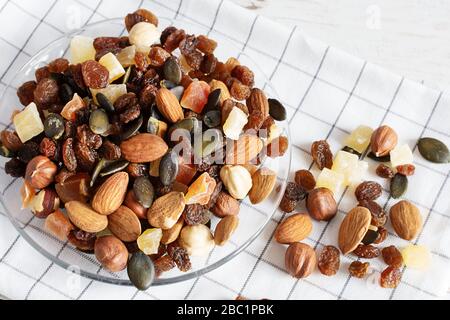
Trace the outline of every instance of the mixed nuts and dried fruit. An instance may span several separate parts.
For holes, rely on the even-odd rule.
[[[70,44],[70,60],[59,58],[36,70],[35,80],[24,83],[16,92],[24,108],[13,115],[14,130],[1,131],[1,155],[11,158],[5,165],[6,174],[24,179],[21,191],[23,208],[29,208],[36,217],[45,219],[45,228],[56,237],[71,244],[81,251],[94,255],[105,269],[115,272],[127,269],[130,280],[139,289],[148,289],[154,277],[175,268],[185,272],[191,269],[191,256],[206,256],[216,246],[225,246],[239,226],[240,202],[248,196],[252,204],[261,203],[269,197],[277,183],[277,173],[264,166],[265,157],[282,157],[289,147],[278,121],[286,120],[286,111],[279,101],[267,98],[265,93],[255,86],[255,74],[233,57],[222,63],[214,54],[218,42],[203,35],[196,36],[171,26],[159,32],[157,17],[148,10],[140,9],[124,18],[129,36],[91,38],[75,35]],[[214,216],[219,220],[215,228],[211,221]]]

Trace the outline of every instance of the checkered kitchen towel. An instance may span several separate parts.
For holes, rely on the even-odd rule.
[[[251,298],[290,299],[433,299],[446,296],[450,280],[450,188],[449,173],[450,165],[434,165],[423,160],[417,151],[416,142],[421,136],[433,136],[450,145],[450,95],[408,80],[307,37],[298,29],[290,29],[247,11],[227,1],[213,0],[145,0],[0,0],[0,40],[2,55],[0,62],[0,84],[2,93],[16,71],[34,54],[47,43],[66,32],[92,22],[114,17],[122,17],[140,7],[150,8],[160,16],[189,20],[209,29],[213,38],[225,37],[234,42],[264,69],[287,108],[291,125],[293,150],[293,170],[311,167],[311,158],[308,152],[311,141],[327,138],[335,152],[339,149],[345,136],[361,123],[376,128],[381,124],[389,124],[398,131],[400,143],[406,143],[414,150],[416,173],[412,178],[406,197],[419,207],[424,219],[424,229],[413,242],[430,247],[433,263],[430,271],[422,274],[406,268],[401,284],[395,289],[380,289],[375,280],[384,266],[377,258],[372,263],[375,272],[367,281],[348,277],[346,270],[353,257],[342,257],[341,272],[331,278],[320,275],[317,271],[307,279],[298,281],[285,273],[283,268],[285,248],[272,240],[274,230],[285,214],[277,212],[260,237],[236,258],[222,267],[194,280],[139,292],[131,287],[117,287],[83,278],[73,280],[71,274],[47,260],[29,246],[16,232],[4,214],[0,215],[0,294],[13,299],[59,298],[78,299],[104,298],[137,299],[231,299],[240,294]],[[330,222],[315,223],[313,232],[306,241],[318,251],[327,244],[335,244],[338,228],[346,212],[356,204],[352,191],[348,189],[339,200],[341,212]],[[388,241],[404,247],[408,243],[391,234]],[[389,207],[394,201],[386,197],[380,201]],[[370,164],[370,171],[374,172],[377,163],[365,158]],[[77,286],[67,286],[68,281],[79,281]],[[372,179],[379,180],[386,187],[385,183],[373,175]]]

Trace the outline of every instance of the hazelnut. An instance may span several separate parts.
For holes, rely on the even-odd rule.
[[[26,181],[25,180],[20,190],[21,197],[22,201],[22,209],[30,208],[32,204],[34,198],[36,194],[35,189],[31,187],[29,183]]]
[[[337,211],[337,205],[332,192],[326,188],[316,188],[309,193],[307,199],[306,205],[310,215],[314,219],[320,221],[328,221],[332,219],[336,215]]]
[[[95,241],[94,252],[97,259],[101,264],[104,268],[112,272],[116,272],[124,270],[127,264],[128,260],[128,251],[124,243],[114,236],[110,235],[106,236],[102,236]]]
[[[248,170],[242,166],[238,165],[233,166],[231,165],[226,165],[222,167],[220,172],[220,176],[226,188],[232,197],[236,199],[243,199],[246,197],[252,186],[252,179],[250,174]]]
[[[139,48],[145,47],[149,47],[155,43],[159,41],[161,33],[160,32],[155,25],[147,22],[139,22],[133,26],[129,32],[129,39],[131,44],[135,45]]]
[[[188,254],[194,256],[204,256],[208,255],[213,248],[215,244],[214,238],[212,234],[210,229],[204,225],[200,224],[198,225],[186,226],[182,229],[180,234],[179,241],[180,245],[187,250]]]
[[[34,215],[39,218],[45,218],[51,213],[58,209],[60,204],[60,200],[56,192],[52,189],[47,188],[40,191],[34,198],[31,205],[31,209]]]
[[[222,218],[229,215],[236,215],[239,213],[240,209],[240,203],[235,199],[227,193],[222,191],[223,192],[220,192],[217,198],[216,202],[214,206],[211,210],[215,216]]]
[[[147,210],[149,209],[144,208],[136,199],[133,190],[129,190],[126,196],[123,204],[134,212],[138,218],[143,219],[147,219]]]
[[[391,127],[384,125],[375,130],[372,134],[371,139],[371,149],[373,153],[374,153],[376,157],[381,157],[389,154],[389,152],[395,148],[397,144],[398,138],[396,133]]]
[[[40,155],[32,159],[28,164],[26,170],[25,179],[29,184],[33,188],[38,189],[42,189],[46,187],[51,184],[54,180],[55,176],[57,172],[57,168],[56,164],[52,162],[49,158]]]
[[[316,263],[316,254],[313,248],[306,244],[297,242],[290,245],[287,250],[285,256],[285,267],[287,272],[292,276],[296,278],[305,278],[309,276],[314,270]]]

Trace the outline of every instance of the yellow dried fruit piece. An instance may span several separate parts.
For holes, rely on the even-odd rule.
[[[343,182],[344,186],[348,186],[351,182],[352,174],[357,170],[358,166],[359,159],[357,155],[347,152],[343,151],[339,151],[336,156],[333,162],[333,165],[331,170],[337,173],[341,173],[344,177],[344,181]]]
[[[339,193],[342,189],[344,185],[345,177],[342,173],[336,172],[331,170],[327,168],[324,168],[319,175],[317,180],[316,185],[317,188],[321,187],[326,188],[330,190],[335,194]]]
[[[412,152],[410,148],[407,144],[405,144],[401,146],[397,146],[392,150],[390,152],[390,159],[392,168],[395,168],[400,165],[408,164],[412,164],[413,162],[413,156]]]
[[[373,131],[373,129],[367,126],[362,125],[358,127],[346,138],[345,143],[345,145],[349,147],[362,154],[366,150],[370,143],[370,141]]]
[[[350,173],[349,178],[348,176],[349,185],[356,185],[365,180],[365,178],[367,175],[368,169],[369,167],[368,162],[362,161],[358,161],[358,164],[354,171]]]
[[[107,88],[99,89],[90,89],[95,103],[98,104],[96,97],[97,92],[98,93],[102,93],[103,94],[113,103],[121,96],[127,93],[127,88],[125,84],[111,84],[106,87]]]
[[[124,75],[125,71],[121,64],[114,54],[110,52],[100,58],[99,63],[107,69],[108,69],[109,73],[109,81],[110,83],[118,79]]]
[[[14,116],[13,121],[16,131],[22,143],[24,143],[29,140],[38,135],[44,131],[44,126],[40,117],[36,104],[32,102],[22,111],[18,113]]]
[[[95,60],[96,51],[93,45],[93,38],[89,37],[78,35],[73,37],[70,44],[70,52],[71,58],[70,60],[72,64],[76,64],[84,62],[88,60]]]
[[[226,136],[231,139],[234,140],[238,140],[241,133],[244,127],[247,123],[248,121],[247,116],[241,109],[237,107],[233,107],[233,108],[228,116],[228,117],[223,126],[223,130]]]
[[[424,271],[430,267],[431,263],[431,255],[429,251],[425,246],[417,245],[410,244],[401,251],[401,252],[405,266],[410,268],[419,270]]]
[[[127,67],[135,64],[136,46],[132,45],[122,49],[117,55],[117,59],[123,67]]]
[[[162,236],[162,229],[158,228],[150,228],[145,231],[138,237],[137,242],[139,249],[147,255],[155,254],[158,253],[158,250]]]

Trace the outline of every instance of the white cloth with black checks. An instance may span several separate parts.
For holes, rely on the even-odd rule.
[[[290,29],[247,11],[227,1],[211,0],[127,0],[0,0],[0,41],[2,52],[0,63],[0,88],[2,92],[16,71],[38,50],[67,31],[88,23],[114,17],[121,17],[139,7],[149,8],[161,16],[185,18],[209,27],[213,38],[216,31],[223,33],[257,61],[269,77],[287,109],[291,125],[293,150],[293,170],[312,167],[308,150],[312,140],[327,139],[335,152],[339,149],[345,136],[358,125],[363,124],[376,127],[382,124],[389,124],[398,131],[400,143],[406,143],[414,150],[416,170],[406,197],[419,207],[424,219],[424,229],[413,242],[430,247],[433,262],[431,270],[425,273],[406,269],[398,289],[382,289],[374,282],[384,266],[379,258],[371,262],[375,274],[366,281],[349,277],[346,269],[353,257],[342,257],[341,270],[335,277],[327,278],[316,271],[309,278],[299,281],[284,273],[284,256],[285,248],[272,240],[273,231],[285,215],[277,211],[260,237],[236,258],[222,267],[196,279],[174,285],[159,287],[141,293],[130,287],[117,287],[83,278],[74,280],[69,272],[51,263],[30,247],[16,232],[4,214],[0,214],[0,294],[13,299],[40,299],[44,298],[81,299],[231,299],[240,294],[251,298],[290,299],[422,299],[450,298],[446,295],[450,282],[450,188],[449,173],[450,165],[434,165],[424,160],[417,152],[416,143],[420,136],[433,136],[450,145],[450,94],[433,90],[309,38],[298,29]],[[306,241],[319,252],[324,245],[336,243],[337,230],[346,212],[356,204],[351,190],[347,190],[339,199],[340,211],[330,223],[315,223],[313,232]],[[404,246],[408,243],[391,234],[386,244]],[[385,196],[380,201],[388,207],[395,202]],[[370,170],[374,172],[376,164],[368,159]],[[8,181],[0,181],[1,191],[7,187]],[[68,281],[79,281],[78,286],[67,286]],[[8,120],[0,118],[0,124],[3,128]],[[370,178],[381,182],[386,187],[386,183],[374,176]]]

